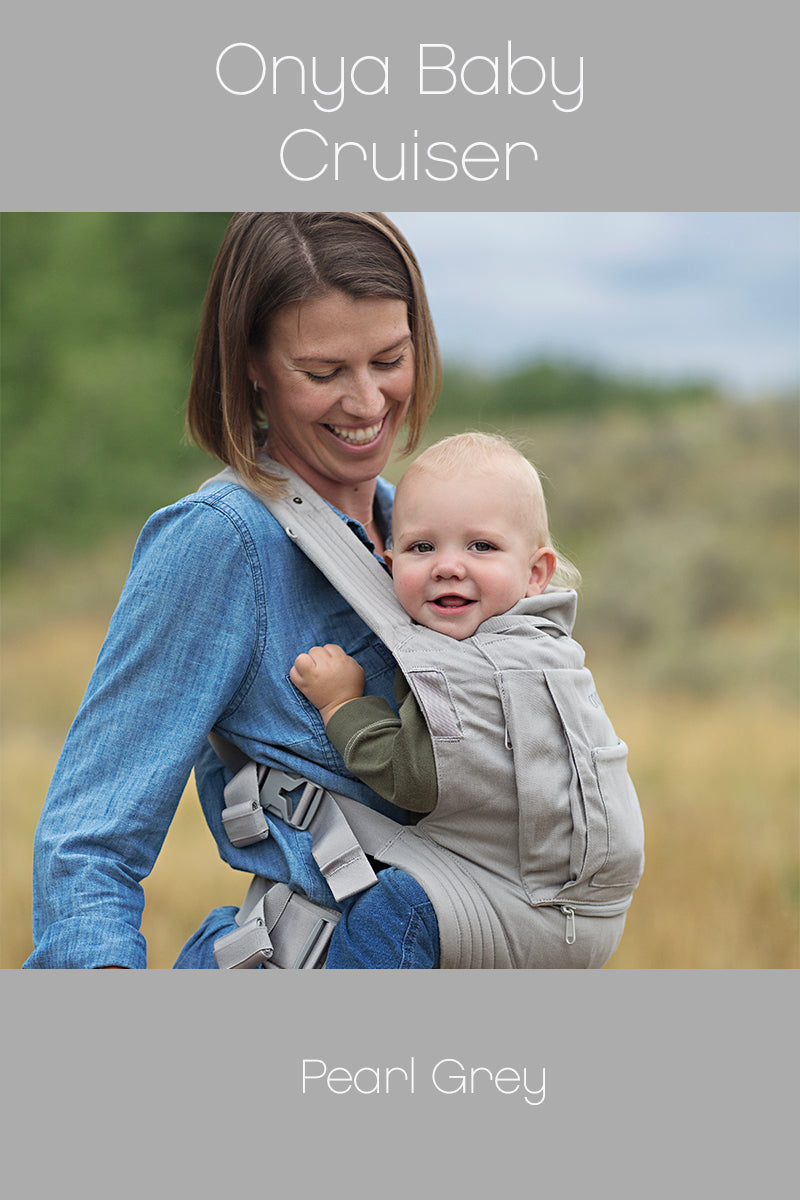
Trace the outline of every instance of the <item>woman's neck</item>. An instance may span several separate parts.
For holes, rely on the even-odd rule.
[[[297,460],[282,452],[270,456],[278,463],[290,467],[298,475],[325,500],[347,516],[361,523],[380,551],[384,548],[380,530],[374,519],[374,504],[376,488],[376,478],[352,483],[331,479],[316,470],[306,462]],[[267,452],[271,452],[268,445]]]

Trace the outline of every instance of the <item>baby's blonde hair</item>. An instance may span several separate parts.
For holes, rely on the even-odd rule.
[[[537,547],[546,546],[554,550],[558,561],[549,586],[556,589],[579,588],[581,580],[580,572],[567,558],[560,553],[550,537],[545,499],[540,477],[537,470],[524,454],[506,437],[477,431],[469,431],[444,438],[427,448],[409,465],[398,486],[397,495],[401,495],[405,482],[426,471],[441,476],[471,471],[480,474],[492,474],[503,468],[504,476],[515,475],[523,489],[527,490],[529,503],[525,506]]]

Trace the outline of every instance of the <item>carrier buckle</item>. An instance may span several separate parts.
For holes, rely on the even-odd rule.
[[[236,805],[227,807],[221,815],[228,838],[235,847],[243,847],[265,839],[269,836],[269,830],[262,807],[255,801],[244,801]]]
[[[256,876],[252,881],[243,905],[237,917],[240,927],[216,940],[214,944],[214,956],[220,969],[264,968],[291,969],[317,969],[324,966],[329,943],[340,914],[291,890],[287,885]]]
[[[275,768],[269,768],[259,792],[262,808],[300,830],[306,830],[315,816],[325,792],[323,787],[299,776],[290,775]],[[295,805],[289,793],[303,785],[303,792]]]
[[[232,844],[237,847],[245,847],[265,839],[269,836],[269,828],[260,802],[257,765],[250,760],[237,772],[226,786],[224,792],[226,806],[222,813],[222,820],[227,835]]]
[[[273,945],[263,916],[257,916],[245,924],[215,941],[214,946],[214,955],[219,969],[253,969],[267,964],[273,953]]]

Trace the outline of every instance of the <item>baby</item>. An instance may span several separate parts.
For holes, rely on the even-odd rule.
[[[574,566],[558,558],[551,544],[544,496],[537,470],[507,440],[482,434],[462,434],[433,445],[408,468],[397,489],[392,517],[392,549],[385,552],[398,599],[415,622],[459,641],[470,638],[486,619],[508,612],[522,598],[540,595],[553,582],[562,587],[575,586],[580,578]],[[364,675],[360,666],[337,645],[316,646],[297,657],[289,678],[320,712],[329,736],[351,771],[381,795],[411,812],[430,812],[436,805],[437,789],[433,750],[425,721],[405,677],[399,671],[394,681],[399,717],[381,697],[363,695]]]
[[[578,575],[571,564],[559,559],[551,543],[541,482],[533,466],[506,440],[473,433],[446,439],[423,453],[403,475],[393,504],[393,545],[386,553],[397,597],[415,624],[428,628],[410,635],[403,647],[403,661],[416,690],[399,670],[394,682],[397,716],[384,698],[364,694],[365,678],[360,666],[336,645],[314,647],[299,655],[289,677],[320,712],[328,735],[350,771],[395,805],[420,814],[418,829],[424,843],[435,844],[464,870],[500,924],[510,962],[517,967],[603,966],[618,945],[626,910],[643,869],[643,831],[637,798],[626,769],[627,747],[616,736],[583,664],[583,650],[571,637]],[[341,923],[349,933],[347,943],[333,934],[327,969],[356,968],[374,959],[375,945],[385,946],[387,963],[397,962],[397,947],[412,946],[428,915],[404,897],[404,879],[397,866],[380,866],[376,884],[345,902]],[[456,670],[451,640],[465,644]],[[373,957],[361,958],[360,938]]]

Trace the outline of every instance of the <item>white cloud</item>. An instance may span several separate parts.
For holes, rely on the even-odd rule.
[[[797,384],[800,371],[798,296],[800,289],[800,213],[405,213],[389,213],[406,235],[420,260],[445,358],[499,367],[542,354],[568,356],[625,370],[676,376],[702,374],[743,393]]]

